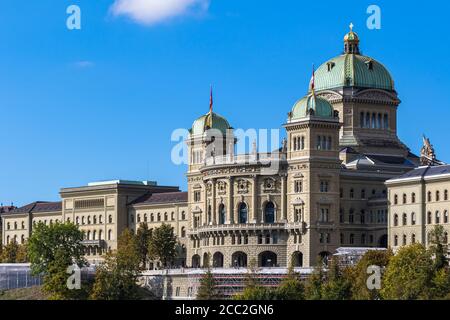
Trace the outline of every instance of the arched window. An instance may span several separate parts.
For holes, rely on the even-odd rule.
[[[354,209],[350,209],[349,212],[349,223],[352,224],[354,223]]]
[[[184,226],[181,228],[181,236],[183,239],[186,235],[186,230]]]
[[[317,136],[317,140],[316,149],[319,150],[321,149],[322,145],[321,136]]]
[[[273,203],[274,202],[269,202],[265,205],[264,212],[264,222],[267,223],[274,223],[275,221],[275,207]]]
[[[76,225],[79,225],[79,218],[77,215],[76,220]]]
[[[435,201],[440,201],[440,192],[438,191],[436,191],[436,197]]]
[[[448,223],[449,219],[448,221],[448,212],[446,209],[444,212],[444,223]]]
[[[398,216],[396,213],[394,216],[394,226],[398,226]]]
[[[411,237],[411,243],[415,243],[416,242],[416,238],[415,234],[412,234]]]
[[[244,224],[242,223],[247,223],[248,214],[247,205],[244,203],[240,203],[239,208],[239,223]]]
[[[407,214],[405,213],[403,213],[402,220],[402,225],[407,225]]]
[[[396,234],[394,237],[394,246],[398,246],[398,237]]]
[[[108,230],[108,240],[112,240],[112,230]]]
[[[21,235],[21,244],[24,244],[25,240],[25,236],[23,235]]]
[[[158,222],[161,221],[161,214],[159,211],[157,214],[157,220]]]
[[[86,235],[87,240],[91,240],[91,232],[89,231],[87,231],[87,237]]]
[[[168,219],[168,214],[166,211],[164,214],[164,221],[167,221]]]
[[[144,217],[144,222],[146,223],[148,220],[147,214],[145,212]]]
[[[225,224],[226,218],[226,210],[224,205],[222,204],[220,204],[219,209],[219,224]]]
[[[429,212],[427,214],[427,223],[430,224],[432,223],[432,214],[433,213]]]
[[[416,216],[414,212],[412,212],[411,215],[411,224],[414,225],[416,224]]]
[[[403,204],[406,204],[407,202],[407,198],[406,194],[403,194]]]
[[[21,224],[22,229],[25,229],[25,223],[23,220]]]
[[[86,224],[85,223],[85,217],[83,216],[81,220],[82,220],[82,225]]]
[[[113,220],[112,215],[108,215],[110,216],[108,217],[109,223],[113,223]]]
[[[415,193],[412,193],[411,196],[411,202],[414,203],[416,202],[416,197]]]
[[[427,195],[427,201],[430,202],[432,201],[432,194],[430,190]]]
[[[349,238],[349,242],[350,244],[354,244],[354,234],[350,234]]]
[[[446,245],[448,242],[448,232],[445,232],[444,235],[444,237],[443,241]]]
[[[404,247],[407,243],[407,237],[404,233],[403,238],[402,244]]]
[[[394,205],[397,205],[398,203],[398,196],[396,193],[394,196]]]
[[[362,189],[361,190],[361,199],[365,199],[366,197],[366,193],[364,188]]]
[[[444,200],[447,201],[448,199],[448,190],[444,190]]]
[[[376,128],[376,114],[374,113],[372,114],[371,123],[371,128]]]
[[[99,223],[102,224],[103,223],[102,220],[102,215],[99,215]]]
[[[154,213],[151,213],[150,216],[150,222],[154,222]]]
[[[435,223],[438,224],[440,223],[440,212],[438,211],[436,211],[435,216]]]
[[[96,230],[94,230],[92,236],[93,234],[92,240],[96,240]]]
[[[97,224],[97,217],[95,214],[93,217],[93,223],[96,224]]]
[[[141,222],[141,218],[140,214],[137,214],[137,223],[140,223]]]
[[[6,238],[6,243],[9,244],[10,242],[10,238],[9,234]]]
[[[184,220],[186,219],[186,216],[185,211],[182,211],[181,215],[181,219]]]
[[[87,224],[91,224],[91,216],[88,216],[87,219]]]
[[[103,236],[103,231],[101,230],[99,230],[99,240],[102,240]]]
[[[354,198],[354,190],[352,187],[350,190],[350,198]]]

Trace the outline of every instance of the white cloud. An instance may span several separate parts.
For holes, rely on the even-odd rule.
[[[129,17],[139,23],[147,25],[152,25],[179,16],[195,14],[200,14],[206,12],[209,6],[209,0],[116,0],[111,7],[112,15],[119,16],[121,15]]]

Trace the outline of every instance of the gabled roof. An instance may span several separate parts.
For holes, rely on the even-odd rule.
[[[31,203],[8,212],[6,213],[9,214],[34,213],[43,212],[58,212],[62,210],[62,202],[51,202],[37,201],[32,203]]]
[[[450,174],[450,165],[441,165],[437,166],[422,166],[408,172],[404,174],[393,179],[387,180],[390,181],[394,181],[404,179],[424,178],[446,174]]]
[[[163,193],[159,193],[147,194],[138,198],[138,199],[129,204],[134,205],[158,204],[175,203],[187,203],[188,199],[188,192],[165,192]]]

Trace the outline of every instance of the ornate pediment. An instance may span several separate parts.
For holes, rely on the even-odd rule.
[[[360,99],[377,102],[381,102],[392,103],[398,102],[398,98],[394,95],[384,91],[380,90],[368,89],[370,90],[365,90],[360,92],[355,95],[355,98]]]
[[[331,102],[343,99],[342,98],[342,95],[333,91],[325,91],[318,93],[318,97],[319,96],[323,98],[324,98],[330,102]]]
[[[299,197],[295,197],[297,198],[294,198],[291,202],[292,205],[304,205],[304,201]]]

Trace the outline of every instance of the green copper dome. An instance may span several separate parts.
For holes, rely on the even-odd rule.
[[[326,118],[334,118],[334,111],[331,105],[325,98],[318,97],[311,94],[301,99],[295,103],[292,109],[290,120],[295,120],[307,117],[309,115],[317,117]],[[309,110],[313,110],[312,112]]]
[[[380,63],[374,59],[360,54],[359,44],[360,40],[358,36],[353,30],[353,24],[350,24],[350,31],[344,36],[344,54],[331,59],[320,66],[315,73],[315,91],[347,87],[351,87],[370,88],[394,91],[394,82],[388,70]]]
[[[315,90],[317,91],[342,87],[352,87],[373,88],[394,91],[394,82],[388,70],[379,62],[369,57],[356,54],[344,54],[328,61],[320,66],[315,73]]]
[[[219,130],[225,135],[228,129],[232,129],[228,122],[225,118],[213,112],[204,115],[199,118],[195,120],[190,131],[192,135],[199,135],[203,134],[206,130],[211,128]]]

